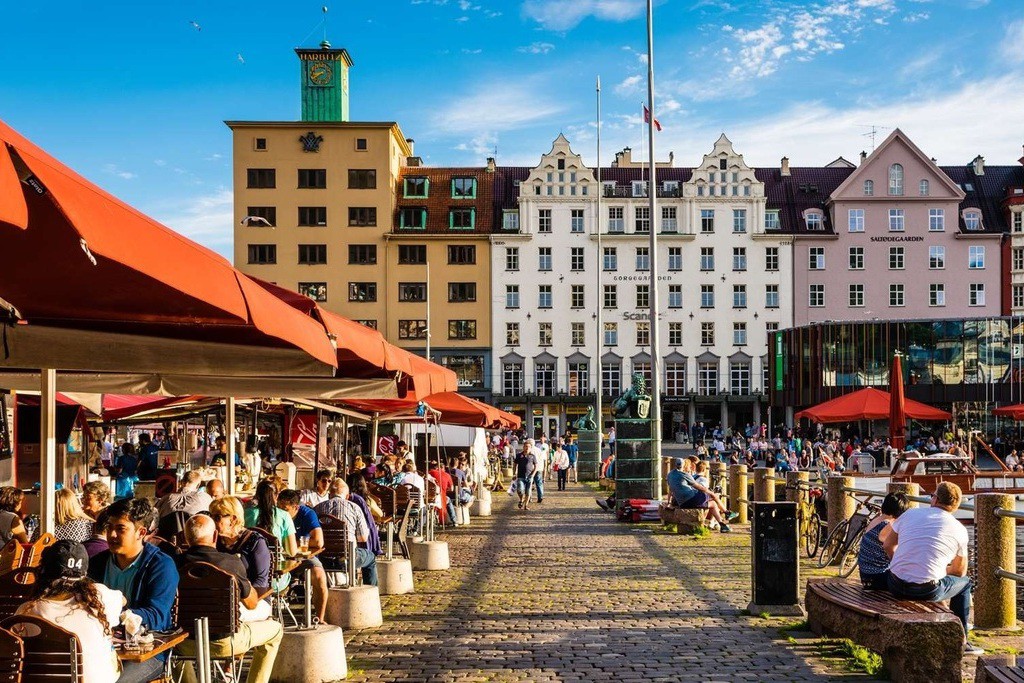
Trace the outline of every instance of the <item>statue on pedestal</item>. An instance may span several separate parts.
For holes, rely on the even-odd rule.
[[[613,417],[620,419],[649,419],[651,397],[647,390],[646,381],[643,374],[635,371],[632,376],[632,386],[628,389],[618,398],[613,401],[612,406]]]
[[[596,431],[598,428],[595,419],[595,411],[593,406],[589,406],[587,410],[586,414],[578,419],[574,424],[574,427],[578,430],[583,430]]]

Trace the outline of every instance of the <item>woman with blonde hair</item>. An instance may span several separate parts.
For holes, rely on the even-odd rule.
[[[218,537],[217,549],[225,553],[235,555],[240,559],[246,570],[246,577],[255,590],[261,593],[269,588],[280,591],[288,584],[288,577],[282,577],[276,586],[271,585],[271,569],[272,557],[266,540],[258,533],[246,528],[244,524],[245,515],[241,500],[232,496],[226,496],[211,502],[209,512],[216,525]],[[247,620],[257,620],[270,617],[270,603],[262,602],[260,607],[247,613]]]
[[[54,534],[57,540],[67,540],[82,543],[90,538],[93,533],[94,520],[85,513],[79,502],[77,495],[71,489],[61,489],[56,492],[55,519],[56,523]]]

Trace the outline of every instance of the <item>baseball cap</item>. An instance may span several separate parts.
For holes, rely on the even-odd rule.
[[[89,557],[84,545],[78,542],[69,540],[61,540],[43,550],[40,564],[42,579],[47,583],[62,577],[80,578],[87,575],[89,564]]]

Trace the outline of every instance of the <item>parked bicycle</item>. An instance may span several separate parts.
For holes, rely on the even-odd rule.
[[[809,558],[813,558],[817,553],[824,533],[823,516],[823,488],[804,484],[786,484],[787,490],[800,490],[807,493],[798,497],[797,517],[800,540]]]
[[[880,512],[880,506],[871,502],[871,495],[863,498],[855,498],[857,505],[854,513],[850,518],[839,521],[836,525],[828,534],[821,548],[817,563],[818,568],[828,567],[835,561],[839,560],[839,576],[844,577],[849,576],[857,564],[857,555],[859,551],[860,542],[870,521]]]

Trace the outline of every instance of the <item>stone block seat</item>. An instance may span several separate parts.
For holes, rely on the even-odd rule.
[[[807,584],[805,603],[810,629],[816,634],[843,637],[880,654],[892,680],[898,683],[962,683],[960,663],[962,656],[963,629],[957,617],[941,603],[900,600],[886,592],[865,590],[860,584],[834,579],[810,579]]]
[[[986,655],[978,659],[976,668],[975,683],[1024,683],[1024,665],[1017,665],[1015,655],[1001,656]]]
[[[599,485],[602,490],[611,491],[615,491],[615,480],[610,478],[599,478]]]
[[[693,533],[697,529],[706,526],[707,508],[679,508],[663,504],[659,508],[659,512],[663,524],[676,524],[678,533],[683,534]]]

